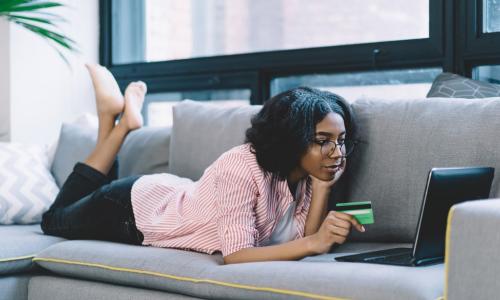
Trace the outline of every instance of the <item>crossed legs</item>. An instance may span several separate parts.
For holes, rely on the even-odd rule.
[[[125,89],[125,96],[122,95],[116,82],[109,70],[97,65],[87,65],[95,89],[96,103],[99,121],[98,140],[95,148],[83,164],[78,162],[61,188],[53,204],[42,216],[41,226],[44,233],[72,239],[99,239],[138,244],[142,243],[142,234],[136,229],[131,203],[131,191],[133,184],[140,176],[131,176],[116,180],[108,175],[124,139],[129,132],[142,126],[143,122],[141,114],[141,110],[147,86],[142,82],[133,82]],[[123,114],[117,124],[116,119],[119,114]]]
[[[111,73],[105,68],[100,65],[86,65],[91,76],[95,92],[97,112],[99,121],[98,138],[96,146],[93,151],[85,161],[87,165],[106,175],[110,170],[125,138],[130,131],[139,128],[143,125],[143,119],[141,113],[144,98],[147,88],[144,82],[140,81],[130,83],[125,90],[125,96],[122,95],[116,81]],[[115,126],[116,120],[119,114],[123,115]]]

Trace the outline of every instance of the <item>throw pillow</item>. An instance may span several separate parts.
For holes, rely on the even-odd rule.
[[[145,127],[132,131],[126,138],[118,155],[119,166],[118,171],[118,178],[134,175],[160,173],[164,173],[168,172],[169,160],[170,134],[172,128],[168,127]]]
[[[168,171],[169,146],[170,142],[170,127],[144,127],[130,133],[125,140],[118,155],[119,168],[118,178],[134,175],[160,173]],[[97,129],[93,127],[83,126],[75,124],[63,124],[61,130],[55,155],[52,166],[52,170],[58,186],[61,187],[72,171],[74,166],[78,162],[83,162],[94,148],[97,140]]]
[[[75,125],[77,125],[83,127],[90,127],[97,128],[94,130],[97,130],[98,124],[98,118],[96,115],[89,113],[84,113],[76,118],[74,121],[68,123]],[[48,152],[50,165],[52,165],[54,160],[56,149],[57,151],[58,140],[58,139],[48,145]]]
[[[28,145],[16,143],[0,143],[0,224],[26,224],[39,223],[41,220],[41,216],[49,207],[57,195],[59,190],[50,172],[49,165],[49,160],[44,146],[34,145]]]
[[[433,97],[462,98],[477,98],[496,97],[500,96],[500,85],[475,80],[450,73],[445,72],[437,76],[432,85],[430,90],[427,95],[428,98]]]
[[[62,187],[62,186],[72,171],[75,164],[80,161],[84,161],[94,148],[97,140],[97,128],[75,125],[77,124],[69,124],[65,123],[62,126],[51,169],[58,187]]]

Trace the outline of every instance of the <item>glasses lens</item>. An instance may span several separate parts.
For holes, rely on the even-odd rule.
[[[354,150],[355,142],[350,140],[345,140],[343,144],[339,145],[340,149],[341,152],[343,156],[347,156],[351,154],[352,154],[353,150]],[[330,141],[330,142],[323,143],[321,147],[321,151],[322,155],[327,156],[332,155],[335,151],[335,149],[337,146],[334,142]]]
[[[336,145],[330,142],[327,142],[321,145],[321,152],[323,156],[328,156],[332,151],[334,146]]]

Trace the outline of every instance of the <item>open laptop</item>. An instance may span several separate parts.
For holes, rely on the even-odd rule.
[[[444,258],[445,238],[448,213],[452,205],[469,200],[484,199],[488,198],[494,174],[494,168],[486,167],[470,167],[466,168],[433,168],[429,173],[414,242],[412,248],[395,248],[336,257],[336,261],[373,263],[408,266],[417,266],[442,262]]]

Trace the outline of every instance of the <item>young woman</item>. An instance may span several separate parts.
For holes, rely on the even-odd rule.
[[[50,209],[43,215],[42,228],[45,233],[72,239],[99,239],[134,244],[183,249],[209,253],[221,252],[226,263],[278,260],[295,260],[307,256],[328,252],[333,244],[343,244],[353,225],[360,232],[366,231],[351,215],[327,210],[329,192],[345,170],[347,156],[353,151],[353,144],[349,139],[352,134],[353,122],[349,107],[342,98],[334,94],[309,88],[297,88],[278,95],[268,100],[258,114],[253,117],[251,126],[246,133],[246,143],[231,149],[223,154],[208,168],[197,182],[170,174],[154,174],[116,179],[117,167],[116,156],[127,133],[142,126],[141,109],[147,86],[142,82],[133,82],[127,87],[123,97],[112,74],[106,69],[96,64],[88,67],[94,85],[99,123],[98,140],[94,150],[84,163],[77,163]],[[122,113],[117,125],[115,119]]]

